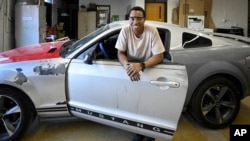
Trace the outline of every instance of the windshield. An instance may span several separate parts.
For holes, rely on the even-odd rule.
[[[61,48],[60,50],[60,54],[62,57],[66,57],[76,50],[81,47],[92,39],[104,32],[109,29],[109,26],[107,25],[85,36],[79,40],[70,45],[66,45]]]

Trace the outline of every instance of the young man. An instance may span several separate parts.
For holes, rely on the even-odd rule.
[[[161,40],[158,32],[156,28],[145,24],[145,12],[143,8],[137,6],[132,8],[129,12],[129,25],[124,27],[121,31],[117,40],[116,47],[118,50],[118,58],[121,63],[124,67],[128,75],[132,81],[140,81],[140,72],[147,68],[151,67],[163,61],[165,49]],[[136,135],[132,141],[141,141],[144,137],[141,135]],[[145,137],[147,141],[154,141],[154,139],[149,137]]]
[[[164,57],[163,52],[164,54],[165,49],[161,40],[158,32],[156,28],[145,24],[145,10],[140,7],[134,7],[130,10],[129,15],[129,25],[124,27],[121,31],[118,38],[116,45],[116,47],[118,50],[118,58],[119,60],[126,70],[128,75],[132,81],[136,81],[140,80],[140,76],[139,72],[144,70],[145,69],[153,66],[161,62],[163,62],[162,61]]]

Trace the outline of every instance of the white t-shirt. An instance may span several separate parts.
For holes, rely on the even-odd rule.
[[[144,24],[144,31],[140,38],[137,38],[133,32],[132,27],[129,25],[122,28],[115,46],[118,50],[122,51],[126,51],[128,60],[131,61],[135,60],[138,61],[144,61],[150,58],[151,56],[159,54],[164,52],[165,50],[164,46],[162,42],[158,32],[156,28],[155,27]]]

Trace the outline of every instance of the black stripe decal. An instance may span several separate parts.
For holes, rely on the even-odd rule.
[[[38,113],[39,112],[55,112],[68,111],[67,107],[51,107],[47,108],[38,108],[36,109]]]
[[[126,125],[135,127],[140,128],[147,130],[148,130],[160,133],[173,136],[175,132],[174,130],[164,128],[151,125],[138,122],[130,120],[117,117],[108,115],[95,112],[92,111],[79,108],[69,106],[70,110],[80,113],[95,117],[111,121],[123,124],[127,124]]]

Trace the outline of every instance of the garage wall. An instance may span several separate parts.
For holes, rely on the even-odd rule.
[[[111,5],[111,11],[110,15],[112,18],[112,15],[119,15],[119,19],[122,20],[126,19],[125,18],[126,12],[127,14],[127,9],[128,9],[132,6],[134,6],[135,2],[135,0],[79,0],[79,6],[84,5],[86,6],[84,7],[88,7],[89,5],[89,3],[96,3],[98,5]]]
[[[248,0],[213,0],[212,13],[212,17],[217,28],[229,28],[232,26],[236,26],[244,28],[244,35],[247,36],[248,22]]]
[[[79,0],[79,6],[84,5],[87,7],[89,4],[90,3],[95,3],[99,5],[106,4],[112,5],[111,8],[111,16],[115,14],[119,15],[120,16],[120,20],[124,20],[125,18],[125,13],[127,13],[128,9],[132,8],[131,7],[136,5],[137,6],[145,7],[145,0],[128,0],[124,1],[120,0]],[[168,1],[167,7],[168,5],[167,12],[168,16],[168,20],[167,21],[171,23],[172,9],[178,6],[179,2],[179,0],[168,0],[167,3]]]
[[[135,5],[134,3],[134,5],[138,6],[145,7],[145,0],[134,0]]]
[[[230,28],[231,26],[235,26],[242,27],[244,30],[244,35],[247,35],[248,25],[248,0],[213,0],[212,13],[213,20],[216,27],[219,28]],[[120,16],[120,20],[123,20],[127,11],[127,9],[131,7],[131,6],[138,5],[144,7],[145,3],[145,0],[130,0],[126,1],[116,0],[79,0],[79,5],[83,4],[87,6],[90,2],[100,4],[108,4],[112,5],[111,8],[111,16],[115,14],[117,14]],[[176,8],[179,4],[179,0],[168,0],[167,15],[168,13],[168,23],[172,23],[172,12],[173,8]]]

